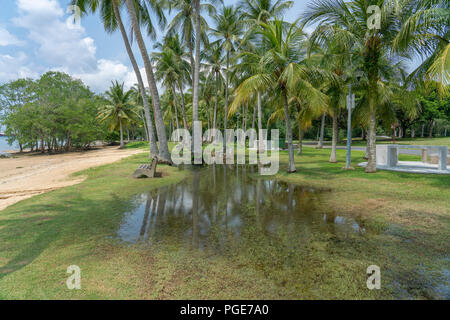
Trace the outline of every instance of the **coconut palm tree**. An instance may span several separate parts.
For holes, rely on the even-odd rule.
[[[202,65],[203,68],[207,74],[208,79],[214,79],[215,87],[215,102],[214,106],[212,128],[217,130],[217,114],[219,99],[219,92],[223,87],[224,78],[223,73],[223,61],[222,57],[223,53],[223,49],[221,45],[216,42],[209,49],[204,52],[204,61]]]
[[[414,1],[402,1],[403,7],[400,28],[395,39],[393,48],[398,52],[406,50],[421,58],[424,62],[410,75],[426,80],[433,80],[438,83],[441,94],[449,88],[450,80],[450,17],[448,4],[448,0],[418,0]]]
[[[306,65],[303,47],[305,39],[305,35],[301,28],[295,23],[289,25],[282,21],[276,19],[267,23],[259,23],[260,27],[257,31],[261,37],[263,42],[263,46],[266,50],[261,62],[264,68],[257,73],[251,76],[242,82],[236,90],[236,96],[233,104],[240,104],[249,99],[251,95],[261,90],[267,90],[273,94],[272,99],[275,110],[283,109],[286,126],[286,138],[288,143],[289,163],[287,171],[290,173],[296,171],[294,161],[294,157],[292,139],[292,131],[290,111],[290,98],[295,94],[301,96],[304,101],[309,105],[314,105],[324,109],[327,103],[327,97],[311,84],[320,73],[317,70]]]
[[[143,16],[148,18],[143,20],[149,25],[148,21],[151,21],[150,17],[149,10],[144,11],[149,14],[142,15],[141,12],[136,10],[136,2],[136,1],[130,0],[126,0],[127,9],[131,22],[135,38],[138,44],[144,64],[148,83],[152,99],[152,104],[154,113],[156,129],[159,142],[159,159],[163,161],[163,162],[172,163],[170,155],[163,116],[161,108],[159,95],[153,70],[145,43],[141,31],[141,26],[139,18]],[[161,7],[157,1],[149,1],[144,3],[149,5],[152,12],[156,13],[161,24],[164,22],[164,16]],[[139,5],[141,1],[137,1]],[[139,17],[137,14],[139,12]]]
[[[377,113],[376,106],[379,99],[380,63],[383,57],[391,54],[395,44],[396,38],[399,34],[400,10],[401,6],[405,4],[405,1],[371,0],[355,0],[351,1],[335,0],[313,0],[309,5],[303,17],[305,23],[317,23],[328,26],[336,25],[347,31],[349,35],[348,39],[354,42],[354,53],[361,59],[361,66],[365,74],[365,79],[367,79],[367,100],[370,113],[370,118],[368,130],[368,163],[366,167],[366,173],[376,172],[376,125],[377,121],[376,114]],[[368,22],[371,15],[368,11],[369,5],[374,5],[380,8],[381,13],[379,17],[380,22],[379,26]]]
[[[124,148],[123,130],[124,126],[129,124],[134,121],[138,115],[134,109],[133,111],[134,106],[133,101],[133,90],[124,91],[124,83],[120,84],[116,80],[105,94],[106,96],[107,105],[103,106],[98,116],[101,121],[109,121],[110,125],[110,130],[112,131],[119,127],[120,135],[120,149]]]
[[[162,52],[154,52],[152,55],[152,60],[154,61],[156,70],[155,75],[157,80],[162,82],[167,89],[171,90],[174,95],[175,108],[178,108],[178,100],[176,92],[176,86],[180,85],[181,89],[181,84],[186,77],[189,71],[189,64],[184,60],[169,46],[164,46]],[[182,104],[181,108],[183,117],[184,126],[187,130],[187,122],[184,101],[184,95],[182,98]],[[175,40],[170,42],[178,43]],[[181,95],[183,95],[182,88],[181,90]]]
[[[100,15],[104,25],[104,29],[109,33],[116,31],[117,27],[119,27],[126,49],[128,55],[134,70],[138,84],[139,90],[142,97],[147,128],[146,129],[148,136],[150,147],[150,158],[158,154],[158,148],[154,132],[153,123],[150,116],[150,111],[146,92],[139,67],[138,66],[133,52],[131,48],[130,42],[122,20],[120,11],[123,1],[117,0],[73,0],[72,3],[78,6],[83,13],[90,11],[90,12],[95,13],[98,8],[101,13]],[[154,34],[154,29],[150,20],[149,32]]]
[[[329,81],[324,85],[326,94],[331,98],[328,112],[332,115],[332,147],[329,161],[333,163],[337,162],[336,157],[336,153],[338,133],[338,119],[341,111],[345,106],[347,92],[346,87],[346,80],[353,81],[350,59],[351,59],[350,51],[353,47],[354,43],[352,36],[347,30],[343,29],[336,25],[331,26],[323,25],[316,28],[311,35],[309,43],[309,53],[312,59],[316,60],[317,65],[324,69],[329,71],[332,75]]]
[[[232,6],[223,6],[219,12],[213,16],[215,27],[211,29],[211,34],[219,39],[220,44],[226,53],[225,89],[224,131],[227,129],[229,91],[230,63],[231,54],[241,42],[241,37],[243,34],[243,21],[240,17],[241,13],[240,9]],[[224,147],[225,149],[225,142]]]
[[[276,1],[268,0],[241,0],[240,5],[242,12],[242,18],[252,21],[258,21],[266,22],[270,19],[275,17],[280,18],[286,10],[292,7],[294,1],[288,1],[280,0]]]
[[[169,14],[173,10],[177,12],[169,24],[167,30],[168,34],[180,34],[182,41],[188,48],[191,67],[191,73],[193,76],[195,65],[194,61],[195,35],[196,34],[195,27],[195,1],[191,0],[172,0],[168,2]],[[205,47],[207,47],[209,40],[207,34],[208,24],[205,18],[201,14],[200,17],[201,34],[200,39]],[[199,3],[200,12],[207,12],[212,15],[215,11],[214,6],[209,3]]]
[[[176,72],[178,73],[177,80],[175,84],[175,88],[171,88],[175,93],[177,88],[180,92],[181,98],[181,108],[183,120],[184,128],[189,129],[187,121],[186,112],[186,106],[184,94],[183,89],[185,83],[190,83],[191,79],[190,72],[190,68],[188,63],[186,60],[186,55],[185,48],[181,42],[178,34],[174,35],[167,34],[162,43],[157,43],[154,48],[162,51],[167,50],[171,50],[174,56],[174,65],[177,64]]]

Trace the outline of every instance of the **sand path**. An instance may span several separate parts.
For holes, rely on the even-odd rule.
[[[99,149],[85,152],[76,152],[63,154],[51,155],[32,154],[22,155],[16,158],[0,159],[0,211],[13,204],[36,195],[79,183],[83,181],[86,177],[69,177],[71,174],[88,168],[111,163],[134,154],[141,153],[143,150],[133,149],[127,149],[121,150],[116,147],[107,147]]]

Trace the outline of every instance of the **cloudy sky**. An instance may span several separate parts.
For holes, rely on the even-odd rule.
[[[29,77],[36,78],[46,71],[53,70],[64,71],[75,77],[80,78],[95,91],[101,92],[109,87],[111,80],[124,81],[128,87],[135,83],[135,78],[119,32],[111,35],[104,32],[98,15],[83,17],[80,25],[73,25],[69,8],[70,0],[0,0],[1,7],[0,16],[0,83],[23,77]],[[285,19],[293,21],[305,5],[305,1],[296,1],[294,8],[288,12]],[[224,0],[228,4],[234,3],[238,0]],[[147,49],[151,50],[152,46],[149,40]],[[135,43],[133,48],[139,57]],[[138,63],[143,67],[142,60]]]
[[[0,0],[0,84],[21,77],[30,77],[35,78],[50,70],[57,70],[66,72],[75,77],[81,79],[96,92],[102,92],[109,87],[111,80],[123,81],[128,86],[133,85],[136,81],[119,32],[108,34],[104,31],[98,15],[91,15],[82,18],[80,25],[73,24],[71,17],[73,12],[69,10],[70,0]],[[285,19],[289,21],[295,20],[306,6],[308,0],[296,0],[293,7],[286,14]],[[135,55],[141,67],[143,66],[136,44],[134,43]],[[225,0],[226,5],[235,3],[239,0]],[[147,49],[152,50],[150,39],[147,44]],[[124,15],[125,24],[128,25],[125,12]],[[160,30],[159,35],[165,34]]]

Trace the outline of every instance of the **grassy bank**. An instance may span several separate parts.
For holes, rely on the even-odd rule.
[[[131,179],[132,171],[147,158],[144,153],[113,164],[84,171],[89,177],[81,184],[44,194],[19,203],[0,212],[0,298],[55,299],[85,298],[89,299],[144,298],[148,299],[181,298],[195,299],[212,298],[395,298],[444,298],[449,285],[442,272],[448,265],[450,213],[450,178],[446,176],[383,172],[367,175],[361,167],[351,172],[341,170],[345,156],[345,150],[338,150],[339,164],[328,164],[329,150],[305,148],[303,156],[296,156],[297,174],[284,174],[288,155],[282,151],[280,172],[276,178],[302,185],[332,190],[320,205],[325,212],[353,218],[368,231],[364,234],[331,238],[315,237],[306,244],[307,259],[301,264],[286,271],[262,270],[249,254],[231,257],[210,255],[194,250],[183,250],[169,245],[147,249],[122,244],[114,238],[123,213],[132,208],[131,198],[133,194],[145,192],[160,186],[181,181],[190,173],[166,166],[159,167],[164,173],[164,179]],[[372,264],[380,265],[382,274],[382,290],[369,291],[366,287],[366,267]],[[82,290],[68,290],[65,284],[67,267],[74,263],[82,268]],[[362,161],[363,152],[353,152],[353,166]]]
[[[450,137],[445,137],[423,138],[417,137],[419,138],[406,138],[396,139],[396,144],[411,145],[431,145],[448,146],[450,149]],[[366,146],[367,142],[359,138],[352,138],[352,146]],[[378,139],[376,144],[391,144],[394,142],[390,139]],[[346,138],[341,142],[337,144],[340,146],[346,146]],[[305,140],[305,143],[317,143],[317,141],[311,140]],[[324,144],[331,146],[331,141],[324,141]]]

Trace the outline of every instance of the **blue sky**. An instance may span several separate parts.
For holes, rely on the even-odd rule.
[[[21,77],[38,77],[43,73],[50,70],[57,70],[66,72],[75,77],[81,79],[96,92],[101,92],[109,87],[111,80],[124,81],[128,87],[135,83],[135,78],[119,32],[111,35],[105,32],[98,16],[94,15],[83,17],[80,26],[74,26],[69,22],[71,14],[67,10],[71,0],[0,0],[1,7],[0,16],[0,84]],[[295,20],[306,6],[308,1],[300,1],[296,0],[292,8],[285,14],[285,19],[289,21]],[[140,56],[134,43],[134,49],[140,66],[143,66]],[[239,0],[225,0],[226,5],[235,3]],[[153,47],[148,40],[148,50]],[[124,19],[127,26],[126,14],[124,13]],[[161,35],[165,33],[161,31],[157,34]]]
[[[65,22],[70,18],[71,14],[67,10],[71,0],[0,0],[1,7],[0,16],[0,84],[21,77],[30,77],[35,78],[50,70],[58,70],[66,72],[75,77],[80,78],[94,90],[101,93],[110,85],[110,81],[116,79],[125,82],[127,86],[131,85],[136,81],[119,32],[112,35],[105,33],[97,15],[91,15],[82,18],[80,27],[74,27]],[[306,1],[295,1],[295,5],[286,15],[286,20],[293,21],[306,5]],[[226,4],[236,3],[237,0],[225,0]],[[153,47],[149,40],[148,49]],[[139,57],[135,43],[134,49]],[[139,64],[143,66],[140,57]],[[161,31],[159,35],[165,33]]]

